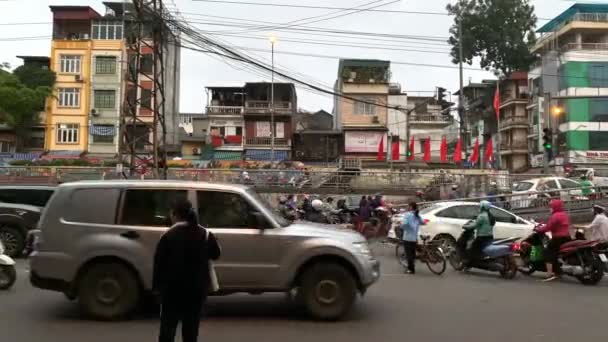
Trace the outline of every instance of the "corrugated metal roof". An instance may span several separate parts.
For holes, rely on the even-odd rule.
[[[578,13],[608,13],[608,4],[592,3],[576,3],[556,17],[541,27],[537,32],[544,33],[556,31],[564,23],[568,21],[575,15]]]

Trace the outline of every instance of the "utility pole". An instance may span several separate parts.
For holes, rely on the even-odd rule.
[[[406,171],[410,173],[411,169],[409,153],[411,153],[410,148],[410,115],[413,110],[412,108],[411,110],[405,111],[405,115],[406,133]]]
[[[271,47],[271,63],[272,67],[271,84],[271,107],[270,111],[271,115],[271,163],[274,163],[275,157],[275,123],[274,112],[275,108],[274,101],[274,46],[277,39],[273,36],[270,37]]]
[[[460,131],[462,143],[465,147],[465,156],[468,147],[466,129],[467,131],[467,125],[464,110],[464,98],[463,89],[464,85],[463,70],[463,37],[462,30],[463,32],[462,23],[462,13],[458,21],[459,48],[459,86],[458,113],[460,121]]]
[[[545,127],[550,131],[552,130],[551,119],[551,93],[547,91],[544,95],[544,113]],[[546,148],[543,145],[544,156],[543,161],[543,165],[544,173],[547,174],[549,173],[549,154]]]

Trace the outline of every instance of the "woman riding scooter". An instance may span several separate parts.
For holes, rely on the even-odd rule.
[[[547,269],[548,277],[543,281],[552,281],[558,279],[561,273],[560,265],[558,261],[558,255],[561,245],[572,240],[571,239],[569,230],[570,222],[568,215],[564,210],[563,201],[555,199],[550,202],[552,213],[546,225],[543,226],[537,229],[537,233],[551,233],[551,238],[544,253],[545,259],[547,262]]]
[[[480,201],[480,213],[474,221],[471,221],[463,226],[464,229],[471,229],[476,231],[476,237],[468,254],[467,263],[470,265],[474,261],[480,258],[483,250],[486,246],[493,242],[493,230],[496,220],[490,212],[491,204],[487,201]]]

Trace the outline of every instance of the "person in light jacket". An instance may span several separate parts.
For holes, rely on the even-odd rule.
[[[422,218],[420,217],[418,207],[416,202],[411,202],[408,207],[409,211],[405,215],[401,228],[403,235],[402,237],[407,264],[408,264],[406,273],[415,274],[415,264],[416,250],[420,226],[425,224]]]
[[[219,244],[212,233],[199,225],[196,215],[192,208],[192,204],[187,199],[179,199],[172,205],[171,218],[174,224],[161,238],[157,246],[154,258],[153,273],[153,288],[155,293],[160,296],[161,308],[159,342],[174,342],[178,322],[182,322],[182,342],[196,342],[198,338],[200,317],[203,304],[210,289],[211,282],[209,261],[218,259],[221,253]]]

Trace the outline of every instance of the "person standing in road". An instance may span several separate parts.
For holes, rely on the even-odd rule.
[[[591,224],[588,228],[589,234],[589,239],[591,240],[608,241],[608,218],[605,213],[605,208],[594,204],[593,209],[595,216]]]
[[[221,253],[219,244],[212,233],[198,224],[198,220],[190,202],[185,199],[179,199],[173,204],[171,212],[171,218],[174,224],[161,238],[157,246],[154,258],[153,281],[153,290],[160,296],[161,308],[159,342],[174,342],[178,322],[182,322],[182,342],[196,342],[198,338],[200,314],[210,288],[211,282],[209,261],[218,259]]]
[[[558,279],[561,273],[560,265],[558,261],[558,255],[561,245],[571,240],[570,232],[569,231],[570,221],[568,215],[565,211],[561,200],[551,200],[550,205],[552,212],[547,224],[537,229],[537,233],[551,233],[551,238],[544,252],[544,257],[547,263],[547,269],[548,277],[543,281],[552,281]]]
[[[418,207],[416,202],[411,202],[409,205],[408,211],[405,216],[401,229],[403,233],[402,237],[403,241],[407,264],[408,264],[406,273],[411,274],[415,274],[415,265],[416,249],[420,226],[425,224],[421,217],[420,218]]]

